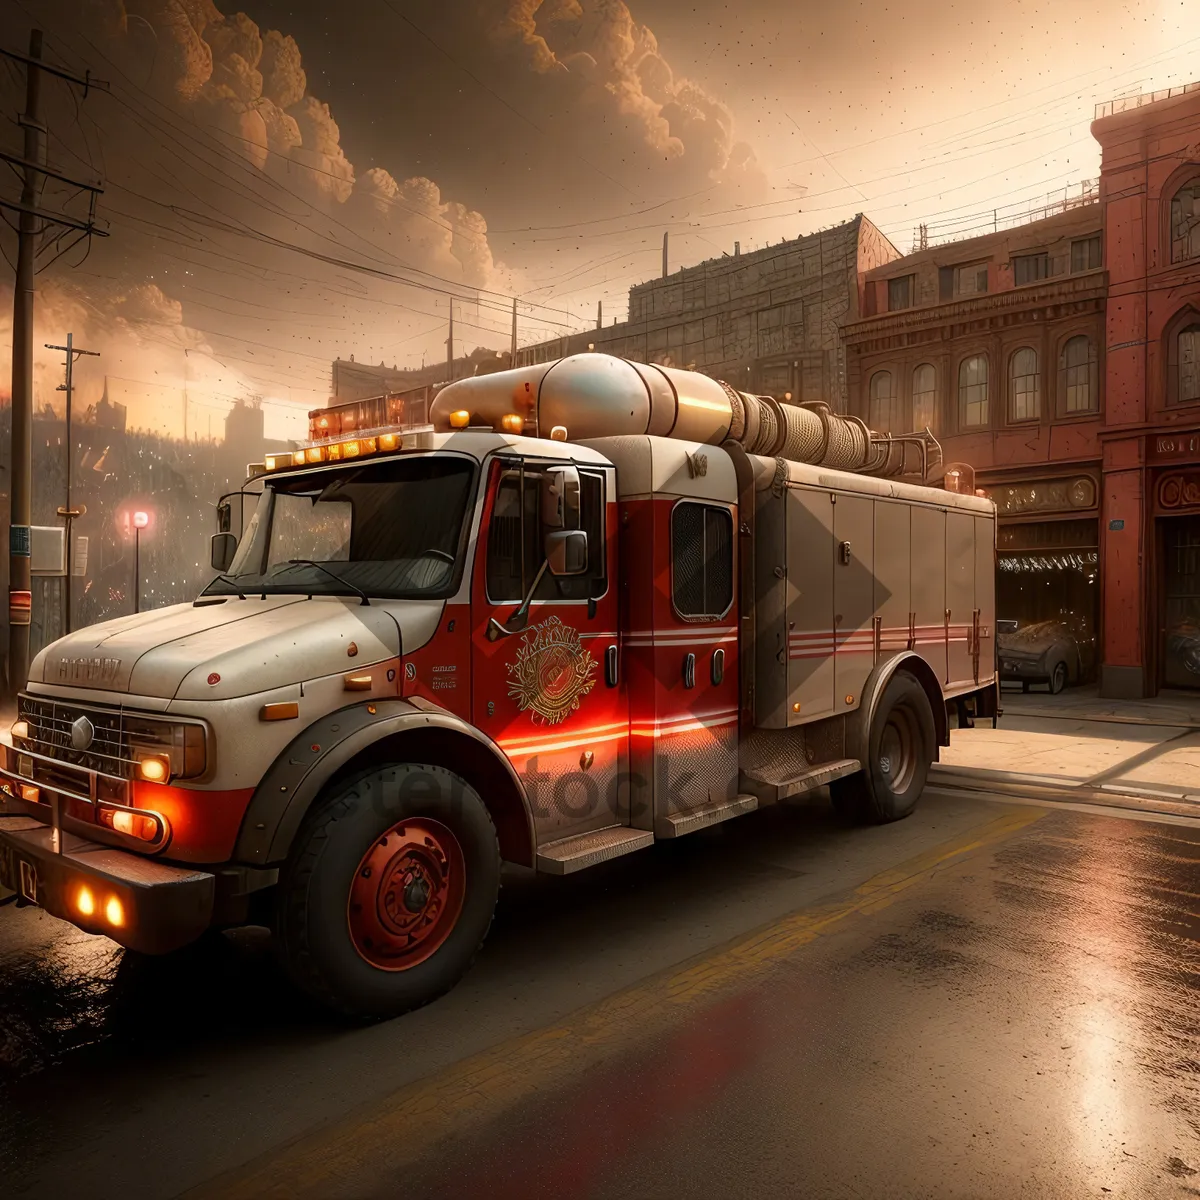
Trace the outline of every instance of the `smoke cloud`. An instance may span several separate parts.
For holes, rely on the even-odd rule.
[[[765,181],[749,144],[736,140],[732,113],[727,106],[694,81],[678,76],[661,52],[654,32],[636,20],[623,0],[511,0],[492,28],[496,41],[518,51],[537,74],[555,77],[580,103],[602,114],[612,109],[633,122],[646,146],[667,160],[684,159],[714,182],[759,185]]]

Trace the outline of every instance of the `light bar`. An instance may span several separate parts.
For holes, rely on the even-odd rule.
[[[392,453],[405,449],[432,449],[433,426],[409,427],[402,431],[377,431],[359,436],[318,443],[293,451],[265,455],[263,469],[268,473],[289,468],[358,459],[379,453]]]

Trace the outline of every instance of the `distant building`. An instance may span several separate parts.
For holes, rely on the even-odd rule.
[[[377,366],[356,362],[353,357],[333,361],[331,377],[331,401],[339,403],[407,392],[423,387],[444,385],[450,378],[457,379],[506,368],[510,365],[508,352],[478,347],[469,354],[455,359],[449,366],[443,361],[420,368],[403,370],[381,364]]]
[[[799,401],[823,400],[844,411],[848,397],[845,364],[838,334],[840,324],[859,316],[860,278],[867,272],[898,257],[898,251],[868,219],[860,215],[848,223],[745,254],[724,255],[631,288],[628,320],[517,350],[517,365],[541,362],[593,349],[634,360],[694,369],[723,379],[744,390]]]

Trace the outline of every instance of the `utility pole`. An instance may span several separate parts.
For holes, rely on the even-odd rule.
[[[664,232],[663,236],[662,253],[662,277],[665,278],[668,276],[668,254],[669,232]]]
[[[72,579],[74,567],[74,544],[72,534],[72,521],[87,511],[82,507],[77,510],[72,508],[71,490],[73,469],[72,405],[73,385],[73,366],[78,356],[90,356],[99,357],[99,352],[75,348],[73,344],[73,333],[68,332],[65,346],[46,344],[46,348],[65,352],[65,382],[56,389],[65,393],[65,430],[66,452],[65,506],[58,508],[58,514],[65,519],[66,553],[65,602],[64,633],[70,633],[72,626]]]
[[[597,330],[601,330],[603,327],[603,304],[602,299],[598,301],[597,316],[597,321],[596,326]]]
[[[517,345],[518,336],[517,329],[517,300],[514,296],[512,304],[512,319],[511,338],[510,361],[510,367],[516,367]]]
[[[71,179],[46,164],[46,127],[41,118],[41,77],[46,72],[83,88],[85,97],[90,86],[107,86],[42,62],[43,33],[37,28],[30,32],[28,56],[0,48],[0,54],[26,65],[26,110],[17,120],[24,130],[23,156],[0,152],[0,158],[20,168],[22,187],[19,203],[0,198],[0,206],[19,214],[18,247],[13,316],[11,462],[9,554],[9,629],[7,693],[13,701],[28,677],[32,607],[31,572],[31,513],[34,283],[37,240],[45,222],[80,231],[80,238],[99,232],[93,224],[95,197],[103,190],[96,185]],[[87,223],[41,209],[37,203],[42,180],[48,176],[91,192],[92,205]]]
[[[453,382],[454,342],[454,322],[453,299],[452,297],[449,302],[449,332],[447,342],[447,383]]]

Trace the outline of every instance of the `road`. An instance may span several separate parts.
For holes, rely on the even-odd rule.
[[[931,790],[910,820],[885,828],[843,830],[820,805],[768,810],[566,879],[509,876],[491,939],[469,977],[443,1001],[389,1024],[348,1030],[300,1004],[281,981],[259,937],[217,938],[169,960],[137,960],[29,909],[0,911],[0,1195],[383,1197],[691,1196],[914,1197],[1198,1197],[1200,1189],[1200,822]]]

